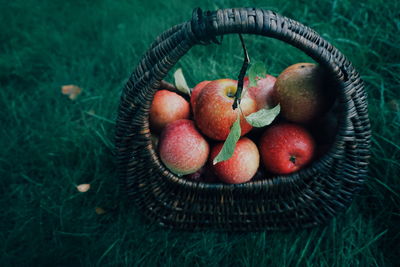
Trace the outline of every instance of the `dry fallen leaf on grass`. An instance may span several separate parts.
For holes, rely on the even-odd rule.
[[[67,95],[71,100],[75,100],[82,91],[82,88],[79,87],[75,85],[65,85],[61,87],[61,90],[62,94]]]
[[[78,191],[82,193],[87,192],[90,188],[90,184],[81,184],[76,187]]]
[[[105,214],[106,212],[103,208],[99,207],[96,207],[95,210],[96,214],[101,215]]]

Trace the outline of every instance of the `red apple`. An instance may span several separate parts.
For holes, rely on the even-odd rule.
[[[189,118],[190,112],[190,106],[188,102],[181,96],[174,92],[166,90],[160,90],[155,93],[151,106],[150,111],[150,125],[152,129],[156,132],[160,132],[167,124],[176,120]]]
[[[213,170],[220,180],[227,183],[234,184],[244,183],[252,179],[258,170],[260,158],[258,149],[254,142],[247,138],[243,136],[237,143],[233,154],[231,158],[225,161],[220,162],[212,166]],[[210,156],[211,161],[216,157],[222,148],[223,143],[218,143],[213,147],[211,151]]]
[[[276,79],[276,77],[266,74],[265,78],[261,78],[257,80],[257,86],[255,86],[249,87],[249,78],[245,76],[244,82],[244,86],[248,91],[251,97],[252,96],[256,101],[258,110],[264,108],[270,108],[274,107],[277,103],[275,99],[274,98],[274,86]]]
[[[218,178],[212,170],[211,165],[213,164],[207,163],[205,165],[194,173],[186,175],[185,177],[189,180],[202,182],[209,183],[214,183],[219,182]]]
[[[233,110],[232,106],[234,101],[234,96],[237,89],[237,81],[230,79],[222,79],[218,80],[212,81],[205,86],[197,98],[196,108],[194,114],[196,124],[203,133],[212,139],[221,140],[225,140],[229,134],[232,124],[236,121],[238,112],[240,116],[241,136],[252,130],[252,126],[248,124],[243,115],[247,115],[257,111],[256,101],[248,95],[250,94],[243,94],[240,105],[243,112],[242,114],[239,109]]]
[[[210,81],[202,81],[194,87],[191,93],[191,96],[190,101],[193,112],[195,111],[195,107],[197,102],[197,98],[202,90]]]
[[[178,175],[183,175],[193,173],[200,169],[207,161],[209,153],[209,147],[208,143],[202,135],[197,130],[193,121],[185,119],[181,119],[168,124],[163,130],[159,140],[159,152],[161,160],[169,170]]]
[[[266,169],[271,172],[277,174],[288,174],[296,171],[306,165],[312,160],[314,153],[315,143],[312,137],[305,128],[295,124],[285,123],[281,123],[267,128],[260,140],[260,145],[259,145],[261,157]]]

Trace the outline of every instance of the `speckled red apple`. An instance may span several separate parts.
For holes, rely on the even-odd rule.
[[[236,184],[248,182],[255,175],[257,171],[259,166],[260,158],[259,152],[256,145],[251,140],[246,137],[242,137],[237,143],[233,154],[231,158],[225,161],[220,162],[212,166],[212,168],[215,173],[221,181],[231,184]],[[216,157],[222,148],[223,143],[219,143],[214,146],[211,151],[210,156],[211,161]]]
[[[276,81],[276,77],[268,74],[263,78],[261,78],[257,80],[257,86],[255,86],[249,87],[249,78],[245,76],[244,82],[244,86],[248,91],[250,95],[254,98],[257,104],[257,109],[268,108],[266,109],[272,108],[277,105],[277,102],[274,97],[274,85]]]
[[[202,182],[209,183],[215,183],[219,182],[218,178],[212,170],[211,163],[206,163],[206,164],[194,173],[186,175],[185,177],[189,180]]]
[[[197,99],[199,95],[202,90],[210,81],[208,81],[207,80],[199,83],[194,87],[191,93],[190,102],[192,109],[193,113],[195,111],[195,107],[197,103]]]
[[[200,169],[206,162],[209,154],[209,144],[201,134],[197,130],[193,121],[185,119],[181,119],[168,124],[163,130],[159,140],[159,152],[161,160],[169,170],[178,175],[183,175],[193,173]]]
[[[151,106],[150,111],[150,123],[151,129],[157,132],[161,132],[162,130],[167,124],[180,119],[188,119],[190,115],[190,106],[188,102],[181,96],[174,92],[166,90],[160,90],[155,93]]]
[[[198,96],[194,114],[195,121],[202,133],[215,140],[225,140],[229,134],[231,126],[236,120],[239,109],[233,110],[232,106],[234,101],[234,96],[237,89],[237,81],[230,79],[222,79],[218,80],[212,81],[205,86]],[[240,117],[241,135],[244,135],[252,129],[252,125],[248,124],[243,115],[248,115],[257,111],[257,106],[255,100],[247,94],[243,94],[240,105],[243,113],[239,113]]]
[[[260,140],[259,147],[262,161],[266,169],[271,172],[277,174],[288,174],[297,171],[309,163],[312,159],[314,155],[315,143],[312,137],[305,128],[295,124],[287,123],[281,123],[267,128]]]

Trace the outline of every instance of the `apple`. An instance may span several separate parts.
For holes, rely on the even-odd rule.
[[[201,82],[194,87],[191,93],[190,101],[193,112],[194,112],[197,101],[197,99],[199,95],[202,90],[210,81],[206,80]]]
[[[225,140],[229,133],[232,125],[236,120],[239,113],[240,116],[241,135],[244,135],[252,129],[252,125],[248,124],[243,115],[248,115],[257,111],[257,106],[255,100],[247,93],[243,93],[240,105],[242,112],[238,109],[233,110],[232,106],[234,101],[234,96],[237,89],[237,81],[230,79],[220,79],[218,80],[212,81],[205,85],[198,96],[194,114],[195,121],[202,133],[211,138],[217,140]]]
[[[183,119],[188,119],[190,115],[190,106],[188,102],[181,96],[174,92],[166,90],[160,90],[155,93],[150,109],[149,114],[150,125],[151,129],[157,132],[161,132],[164,127],[168,124],[176,120]]]
[[[210,163],[206,163],[206,164],[194,173],[186,175],[185,177],[189,180],[202,182],[209,183],[215,183],[219,181],[217,177],[213,171],[212,170],[211,165]]]
[[[161,160],[169,170],[178,175],[184,175],[194,173],[200,169],[207,161],[209,153],[209,144],[201,134],[197,130],[193,121],[186,119],[181,119],[168,124],[162,132],[159,141],[159,153]]]
[[[274,88],[276,101],[280,103],[281,109],[280,114],[289,121],[299,123],[309,123],[325,113],[333,105],[333,92],[332,83],[326,72],[321,66],[311,63],[298,63],[286,68],[277,78]]]
[[[231,184],[236,184],[248,182],[256,173],[258,169],[260,160],[260,156],[257,147],[253,141],[246,137],[241,137],[237,143],[233,154],[231,158],[225,161],[220,162],[212,166],[213,171],[221,181]],[[216,157],[222,148],[223,143],[218,143],[211,149],[210,156],[211,161]]]
[[[311,162],[314,155],[315,143],[312,137],[304,127],[290,123],[280,123],[272,126],[266,129],[259,142],[259,147],[262,161],[267,171],[277,174],[288,174],[297,171],[304,166]]]
[[[268,74],[264,77],[266,78],[261,78],[257,80],[257,86],[255,86],[249,87],[249,78],[247,77],[244,78],[244,86],[248,91],[250,95],[254,98],[257,104],[257,109],[268,108],[266,109],[272,108],[277,105],[277,102],[274,97],[274,85],[276,81],[276,77]]]

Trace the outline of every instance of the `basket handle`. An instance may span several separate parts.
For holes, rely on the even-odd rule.
[[[344,55],[312,29],[298,22],[278,14],[272,11],[255,8],[239,8],[221,9],[214,11],[207,11],[203,12],[200,8],[195,8],[192,14],[192,18],[190,22],[193,33],[197,39],[197,44],[202,44],[219,43],[216,36],[222,36],[226,34],[238,33],[255,34],[271,37],[284,41],[298,48],[303,51],[321,64],[333,70],[339,80],[346,83],[355,73],[354,69]]]

